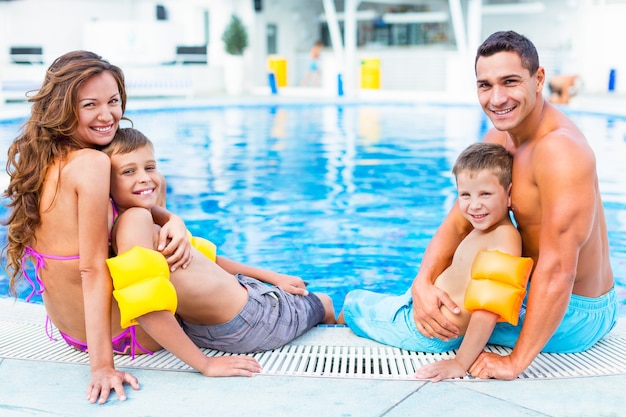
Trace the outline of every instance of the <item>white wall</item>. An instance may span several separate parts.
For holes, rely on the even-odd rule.
[[[0,2],[0,80],[9,72],[1,67],[9,62],[8,49],[12,46],[43,46],[45,67],[56,57],[70,50],[91,49],[123,67],[152,65],[171,59],[176,45],[201,45],[204,41],[204,12],[209,11],[208,77],[221,78],[222,62],[225,56],[221,35],[233,11],[241,17],[249,30],[250,46],[245,54],[248,88],[267,85],[266,23],[276,23],[278,27],[278,53],[288,60],[288,85],[298,85],[304,73],[309,49],[319,35],[318,17],[323,11],[322,0],[263,0],[263,10],[255,13],[252,0],[18,0],[7,2]],[[595,93],[607,91],[608,75],[611,68],[617,69],[617,93],[626,93],[626,58],[622,44],[626,36],[626,3],[606,0],[543,0],[546,9],[540,13],[521,15],[484,15],[482,22],[482,39],[494,31],[512,29],[527,35],[538,47],[541,61],[549,76],[557,72],[579,73],[583,79],[585,92]],[[460,79],[472,78],[473,51],[464,63],[445,50],[433,61],[437,66],[421,59],[424,49],[408,48],[404,50],[373,51],[359,48],[358,57],[372,53],[386,57],[382,64],[383,88],[414,88],[428,91],[439,84],[442,68],[446,69],[445,91],[454,90],[466,83]],[[156,22],[156,4],[165,5],[169,17],[165,22]],[[400,58],[403,53],[410,65],[403,67]],[[415,78],[426,73],[428,82]],[[337,1],[337,7],[340,12],[343,2]],[[462,0],[465,10],[469,0]],[[434,5],[438,0],[428,0]]]
[[[19,80],[19,73],[22,69],[29,80],[35,78],[39,83],[45,70],[55,58],[71,50],[84,49],[93,51],[124,69],[130,83],[146,85],[150,82],[174,85],[184,80],[170,79],[177,74],[164,67],[147,79],[142,67],[171,63],[176,59],[176,45],[200,46],[205,43],[204,13],[208,11],[210,20],[208,57],[209,65],[203,78],[198,65],[178,71],[178,78],[190,78],[204,93],[219,91],[223,88],[221,63],[225,54],[221,37],[232,13],[237,13],[249,27],[254,21],[252,0],[88,0],[21,0],[9,2],[0,2],[0,80]],[[10,65],[9,50],[11,46],[39,46],[43,48],[44,65],[25,66]],[[160,22],[156,19],[156,4],[164,5],[168,19]],[[255,44],[255,38],[251,37],[251,45]]]
[[[289,86],[296,86],[300,83],[302,75],[298,67],[298,54],[310,49],[319,36],[317,18],[323,9],[321,0],[296,1],[290,0],[263,0],[263,11],[255,13],[256,25],[254,29],[257,47],[254,58],[254,72],[252,79],[255,85],[267,85],[267,64],[266,25],[270,23],[276,24],[278,31],[277,54],[287,60],[287,82]]]
[[[584,88],[589,91],[607,91],[610,68],[615,68],[617,72],[616,93],[626,93],[626,56],[624,44],[626,37],[626,3],[617,4],[608,1],[604,4],[592,6],[591,3],[603,3],[596,0],[586,0],[581,12],[584,19],[580,19],[580,26],[573,31],[576,47],[573,54],[576,58],[576,66],[583,75]]]
[[[0,28],[0,63],[9,63],[8,51],[11,46],[42,46],[46,63],[50,63],[54,58],[68,51],[82,48],[83,23],[96,19],[104,20],[109,19],[116,19],[120,16],[132,16],[132,9],[126,4],[121,3],[115,7],[110,7],[105,0],[95,0],[88,2],[65,0],[48,1],[38,0],[22,0],[9,2],[0,2],[0,13],[3,17]],[[77,20],[78,15],[85,17]]]

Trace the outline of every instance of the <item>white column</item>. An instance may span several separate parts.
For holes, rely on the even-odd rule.
[[[462,10],[460,0],[450,0],[449,5],[452,23],[459,55],[465,56],[467,52],[467,42],[464,19]]]
[[[339,27],[335,5],[333,0],[323,0],[324,9],[330,34],[332,46],[334,53],[336,62],[336,66],[338,74],[337,75],[345,73],[345,65],[343,43]]]
[[[468,52],[472,58],[475,54],[476,50],[483,40],[482,37],[482,0],[469,0],[468,9],[468,22],[467,26],[468,28]]]
[[[356,55],[357,41],[357,24],[356,11],[361,0],[347,0],[345,4],[344,16],[345,50],[345,59],[344,84],[347,96],[354,94],[357,89],[358,75],[358,60]]]

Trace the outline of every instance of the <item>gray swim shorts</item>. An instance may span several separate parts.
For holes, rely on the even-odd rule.
[[[278,287],[268,285],[255,279],[237,274],[236,278],[248,290],[248,301],[239,314],[226,323],[217,325],[202,325],[190,323],[180,320],[183,330],[197,346],[232,353],[255,353],[273,349],[283,346],[321,322],[325,315],[324,307],[320,299],[312,293],[306,296],[294,295],[286,292]]]

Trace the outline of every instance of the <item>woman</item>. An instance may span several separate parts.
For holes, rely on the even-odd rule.
[[[49,318],[69,345],[89,352],[91,375],[86,398],[91,402],[105,403],[112,388],[121,400],[126,399],[123,384],[127,383],[139,390],[137,379],[128,373],[114,369],[113,351],[121,353],[154,351],[161,347],[139,327],[123,330],[120,326],[119,309],[112,298],[112,283],[105,261],[109,253],[108,234],[114,220],[114,210],[109,201],[110,159],[98,149],[112,141],[125,111],[126,95],[122,70],[93,53],[75,50],[55,60],[47,71],[42,87],[29,100],[32,104],[31,116],[24,125],[21,133],[9,147],[7,169],[11,179],[4,196],[9,200],[8,240],[4,253],[13,293],[22,276],[25,261],[30,258],[36,265],[38,284]],[[160,208],[155,208],[155,217],[162,227],[159,237],[159,248],[167,258],[171,269],[186,267],[190,260],[190,248],[184,224],[181,219]]]

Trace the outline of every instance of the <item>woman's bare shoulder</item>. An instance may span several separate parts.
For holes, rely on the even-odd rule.
[[[106,175],[110,172],[110,160],[107,155],[100,151],[92,149],[82,149],[71,152],[63,169],[64,171],[73,176]]]

